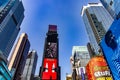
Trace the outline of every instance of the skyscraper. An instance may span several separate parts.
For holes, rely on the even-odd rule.
[[[90,56],[88,51],[87,46],[73,46],[73,48],[72,48],[72,56],[76,55],[75,60],[76,60],[76,62],[81,61],[79,62],[79,68],[81,66],[83,67],[83,66],[86,66],[86,65],[90,59]],[[78,61],[77,60],[78,60]],[[76,63],[77,64],[77,63]]]
[[[29,53],[27,57],[26,63],[24,69],[22,76],[22,80],[34,80],[35,73],[37,62],[37,57],[38,59],[37,52],[34,50],[30,51],[29,52]]]
[[[106,32],[109,28],[113,21],[113,19],[110,15],[102,5],[103,4],[97,3],[90,3],[86,6],[83,6],[82,12],[81,15],[83,18],[84,23],[87,31],[90,42],[95,51],[95,53],[96,53],[98,54],[100,50],[99,44],[101,40],[105,34]]]
[[[87,48],[91,59],[93,56],[95,56],[95,54],[94,50],[89,42],[87,44]]]
[[[19,31],[20,31],[20,26],[22,21],[24,17],[24,8],[21,0],[0,0],[0,52],[7,58],[9,55],[12,47],[17,36]]]
[[[120,0],[100,0],[103,5],[113,18],[120,18]]]
[[[28,37],[26,33],[22,33],[17,42],[17,44],[16,44],[11,56],[10,59],[8,66],[9,70],[14,70],[14,73],[13,80],[21,80],[21,78],[25,64],[27,56],[30,46],[30,41],[29,43]]]
[[[90,56],[88,51],[87,46],[73,46],[72,53],[72,57],[70,59],[72,66],[73,73],[72,71],[73,75],[72,73],[73,79],[74,80],[76,77],[76,80],[81,79],[84,80],[86,79],[85,74],[85,67],[89,61],[90,60]],[[75,71],[76,71],[76,72],[75,73]],[[76,76],[75,77],[75,75],[76,75]],[[77,78],[78,78],[79,79],[77,79]]]
[[[42,65],[40,68],[40,72],[39,75],[41,79],[42,80],[60,80],[61,75],[60,74],[59,58],[59,52],[58,54],[59,50],[59,45],[58,40],[57,36],[58,38],[57,30],[57,26],[55,25],[49,25],[49,29],[47,35],[47,37],[45,39],[45,43],[43,56]]]

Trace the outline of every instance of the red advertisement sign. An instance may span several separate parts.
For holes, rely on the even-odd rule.
[[[57,63],[57,59],[50,59],[46,58],[48,59],[44,59],[44,65],[43,63],[44,67],[44,70],[42,75],[42,79],[45,80],[43,79],[47,80],[45,79],[51,80],[49,79],[56,80],[57,80],[57,67],[58,67]]]

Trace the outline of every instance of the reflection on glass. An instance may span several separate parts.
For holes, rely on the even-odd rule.
[[[10,0],[0,0],[0,11],[6,6],[9,1]]]

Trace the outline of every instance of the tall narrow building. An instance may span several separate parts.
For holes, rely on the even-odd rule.
[[[14,72],[13,80],[21,80],[21,77],[23,73],[23,71],[25,64],[28,52],[30,47],[30,43],[28,39],[28,37],[26,33],[22,33],[17,42],[17,44],[16,44],[11,56],[9,62],[8,66],[9,70],[15,71]]]
[[[73,80],[79,80],[77,79],[86,80],[87,79],[85,73],[86,75],[85,70],[85,68],[90,59],[90,56],[88,51],[87,46],[73,46],[72,53],[72,57],[70,59],[72,66],[72,72],[73,70],[72,74]]]
[[[43,56],[42,65],[40,68],[40,74],[39,72],[40,80],[60,80],[61,75],[60,74],[59,58],[59,52],[58,54],[59,50],[59,45],[58,40],[57,36],[58,38],[57,27],[56,25],[49,25],[49,29],[47,35],[47,37],[45,39],[45,43]]]
[[[20,80],[34,80],[35,72],[37,63],[38,55],[37,57],[37,52],[34,50],[30,51],[29,52],[29,53],[27,57],[26,63],[24,69],[22,76],[22,79]]]
[[[110,15],[102,5],[103,4],[97,3],[90,3],[86,6],[83,6],[82,12],[81,15],[82,17],[87,31],[90,42],[95,51],[96,54],[99,54],[100,53],[100,49],[99,44],[101,40],[105,34],[106,32],[109,28],[113,21],[113,19]]]
[[[100,0],[103,5],[113,18],[120,18],[120,0]]]
[[[11,50],[14,43],[14,41],[15,41],[19,31],[20,31],[20,27],[22,20],[23,22],[24,14],[24,8],[21,0],[0,0],[0,53],[2,54],[7,58],[9,55]]]

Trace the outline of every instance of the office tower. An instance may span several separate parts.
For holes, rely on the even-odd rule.
[[[99,52],[100,50],[99,44],[101,40],[105,34],[106,32],[109,28],[113,21],[113,19],[103,6],[99,3],[90,3],[86,6],[83,6],[82,12],[81,15],[82,17],[87,31],[90,42],[95,51],[96,55],[97,54],[101,53]]]
[[[22,21],[24,17],[24,8],[21,0],[20,1],[18,0],[0,0],[0,52],[7,58],[9,55],[12,47],[17,36],[19,31],[20,31],[20,26]]]
[[[43,56],[42,65],[40,68],[40,72],[39,75],[41,79],[42,80],[60,80],[61,75],[60,74],[59,58],[59,52],[58,54],[59,50],[59,45],[58,41],[60,39],[56,38],[58,37],[57,28],[57,26],[56,25],[49,25],[49,29],[47,35],[46,33],[47,37],[45,39],[45,43]]]
[[[95,54],[94,50],[89,42],[87,44],[87,48],[91,59],[93,56],[95,56]]]
[[[37,52],[35,50],[31,50],[33,51],[30,51],[27,57],[26,63],[24,69],[22,76],[22,80],[34,80],[35,72],[36,67],[37,63],[37,57],[38,59]]]
[[[70,59],[72,66],[72,71],[73,69],[72,75],[75,80],[75,78],[78,79],[80,78],[81,79],[86,79],[86,77],[85,73],[86,75],[85,71],[85,67],[90,59],[90,56],[88,51],[87,46],[73,46],[72,53],[72,57]],[[76,78],[75,76],[76,74]]]
[[[10,70],[14,70],[14,73],[13,80],[21,80],[21,78],[25,64],[28,52],[30,47],[30,43],[28,39],[28,37],[26,33],[22,33],[19,38],[16,45],[15,46],[15,47],[10,58],[10,60],[8,66],[9,71]]]
[[[120,5],[120,0],[100,0],[103,5],[113,18],[120,18],[120,6],[119,3]]]
[[[75,60],[76,65],[77,68],[77,63],[76,62],[78,62],[79,64],[78,63],[79,67],[82,66],[86,66],[86,65],[90,59],[90,56],[88,51],[87,46],[73,46],[72,51],[72,56],[76,55],[74,56],[76,56],[75,59],[76,61]]]

